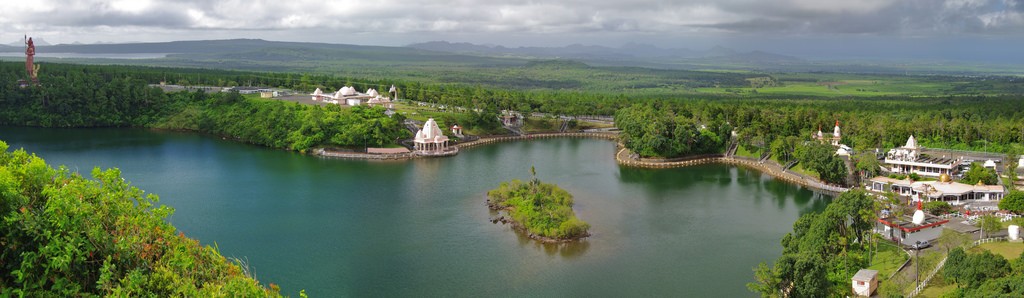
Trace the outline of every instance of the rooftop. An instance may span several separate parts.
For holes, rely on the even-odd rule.
[[[949,220],[937,217],[926,213],[924,221],[920,226],[913,223],[911,217],[906,215],[898,218],[891,216],[878,219],[879,222],[893,228],[897,228],[907,232],[912,233],[927,228],[939,226],[949,222]]]
[[[853,280],[864,281],[869,281],[875,278],[878,274],[878,270],[865,269],[861,269],[853,276]]]

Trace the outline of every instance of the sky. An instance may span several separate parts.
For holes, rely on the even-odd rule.
[[[794,55],[837,53],[850,57],[900,56],[933,55],[939,58],[978,55],[1012,55],[1024,48],[1024,0],[691,0],[669,1],[647,0],[448,0],[444,1],[392,0],[327,1],[323,0],[234,0],[216,1],[194,0],[7,0],[0,12],[0,42],[7,44],[21,40],[24,34],[40,37],[50,43],[140,42],[209,39],[254,38],[270,40],[397,46],[436,40],[510,46],[562,46],[572,44],[617,46],[627,43],[642,43],[668,48],[687,48],[701,50],[720,45],[745,50],[763,50]]]

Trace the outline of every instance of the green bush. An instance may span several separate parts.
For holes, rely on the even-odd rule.
[[[1012,212],[1016,214],[1024,214],[1024,192],[1019,191],[1015,190],[1012,190],[999,202],[998,207],[1002,210],[1007,210]]]
[[[8,145],[0,141],[0,217],[0,243],[4,248],[0,258],[0,296],[69,297],[101,295],[124,296],[177,296],[204,297],[233,295],[249,297],[262,296],[278,296],[277,292],[262,288],[256,280],[246,276],[241,268],[224,258],[214,249],[185,236],[164,220],[174,211],[169,207],[158,205],[158,196],[151,194],[146,195],[123,179],[117,169],[92,171],[93,179],[87,179],[62,167],[57,169],[51,168],[40,158],[21,150],[7,152]]]
[[[931,214],[936,215],[941,215],[950,213],[953,209],[949,203],[941,201],[934,201],[932,202],[927,202],[923,204],[923,210]]]

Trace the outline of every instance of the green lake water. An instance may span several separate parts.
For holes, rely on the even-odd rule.
[[[577,139],[549,139],[496,144],[465,150],[455,157],[392,162],[325,159],[234,142],[199,134],[126,129],[52,129],[0,127],[0,141],[36,153],[55,166],[62,164],[87,175],[93,167],[117,167],[133,185],[162,197],[160,202],[176,209],[170,220],[181,231],[207,245],[216,245],[225,256],[246,260],[260,282],[279,284],[285,294],[296,296],[301,288],[312,296],[664,296],[724,297],[753,296],[744,285],[752,280],[752,267],[781,255],[779,241],[800,214],[823,209],[831,198],[747,169],[717,164],[677,169],[654,170],[620,167],[614,162],[615,144],[605,140]],[[590,223],[593,236],[583,242],[565,245],[542,245],[517,234],[506,225],[492,224],[485,202],[486,191],[509,179],[529,180],[529,166],[534,165],[541,180],[560,185],[575,196],[577,216]]]

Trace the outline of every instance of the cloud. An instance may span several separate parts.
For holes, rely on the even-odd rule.
[[[436,1],[420,0],[332,1],[290,0],[181,0],[35,0],[9,3],[0,14],[0,32],[76,32],[100,36],[130,32],[145,35],[178,35],[170,39],[188,39],[190,33],[200,35],[204,32],[292,32],[296,35],[334,33],[329,35],[364,34],[501,34],[560,36],[614,34],[733,36],[754,35],[790,36],[827,35],[918,36],[973,35],[1019,35],[1024,32],[1024,0],[779,0],[769,1],[747,0],[646,0],[630,1],[608,0],[554,0],[548,1],[514,0],[505,1],[477,0]]]

